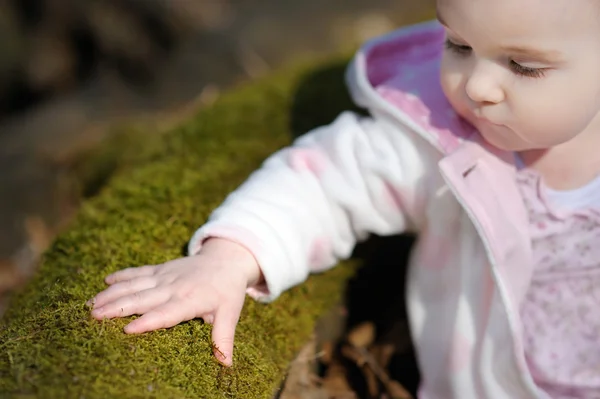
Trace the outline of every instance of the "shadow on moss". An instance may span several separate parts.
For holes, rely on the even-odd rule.
[[[304,74],[296,90],[291,108],[290,132],[294,138],[299,136],[314,128],[330,123],[344,110],[351,110],[363,114],[367,114],[365,110],[357,107],[352,101],[346,88],[344,76],[347,65],[347,60],[339,60]]]
[[[91,319],[85,301],[102,289],[104,275],[125,267],[159,263],[181,256],[181,248],[196,228],[204,223],[210,212],[270,154],[291,142],[292,138],[311,128],[331,121],[342,110],[352,108],[343,83],[343,74],[346,58],[324,65],[299,67],[241,87],[229,93],[168,134],[144,138],[126,145],[135,146],[135,154],[124,167],[109,159],[110,168],[98,184],[91,178],[91,193],[100,192],[85,202],[70,229],[58,237],[46,254],[37,275],[13,300],[0,327],[0,392],[3,397],[75,398],[271,398],[283,379],[288,365],[301,345],[311,336],[316,319],[343,296],[345,283],[353,273],[359,261],[351,261],[324,274],[312,276],[307,283],[289,291],[267,306],[247,300],[237,331],[234,368],[224,370],[211,355],[210,326],[197,319],[169,329],[136,336],[125,335],[122,329],[131,318],[98,322]]]

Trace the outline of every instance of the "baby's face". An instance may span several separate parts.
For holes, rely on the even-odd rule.
[[[446,29],[448,42],[442,61],[441,82],[446,96],[457,111],[479,129],[486,140],[502,149],[518,151],[552,147],[570,140],[581,133],[600,128],[600,0],[437,0],[438,17]]]

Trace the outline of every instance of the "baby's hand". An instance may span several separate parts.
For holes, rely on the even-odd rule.
[[[251,253],[238,244],[222,239],[211,239],[206,242],[198,255],[178,259],[159,265],[124,269],[106,277],[105,282],[111,286],[97,295],[87,303],[93,307],[92,316],[97,319],[123,317],[138,314],[142,316],[125,326],[125,333],[141,333],[158,329],[171,327],[179,323],[196,318],[202,318],[207,322],[213,324],[212,337],[215,347],[214,354],[221,363],[228,366],[232,364],[233,345],[235,330],[244,303],[246,288],[259,282],[261,275],[259,267]]]

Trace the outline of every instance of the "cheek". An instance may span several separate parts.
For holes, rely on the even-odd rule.
[[[533,95],[522,94],[518,98],[533,100],[528,101],[520,101],[516,106],[518,113],[515,118],[520,126],[516,126],[516,129],[527,142],[541,146],[548,147],[559,145],[570,140],[586,129],[598,113],[598,105],[594,97],[586,93],[575,93],[571,90],[552,90],[552,93],[563,93],[563,96],[551,95],[541,95],[537,93]]]
[[[441,61],[440,68],[440,82],[443,92],[448,99],[452,98],[456,90],[456,79],[454,75],[457,75],[452,70],[450,61],[448,60],[446,56],[443,56]]]
[[[449,102],[458,113],[462,115],[466,107],[465,102],[466,99],[464,90],[463,77],[464,75],[461,71],[460,63],[445,55],[442,59],[440,73],[440,84],[445,95]]]

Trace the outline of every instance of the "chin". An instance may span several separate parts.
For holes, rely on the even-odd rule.
[[[524,151],[532,148],[525,143],[513,136],[512,138],[506,137],[506,134],[491,133],[485,134],[487,133],[480,130],[482,136],[488,143],[497,148],[506,151],[513,151],[511,152]]]

